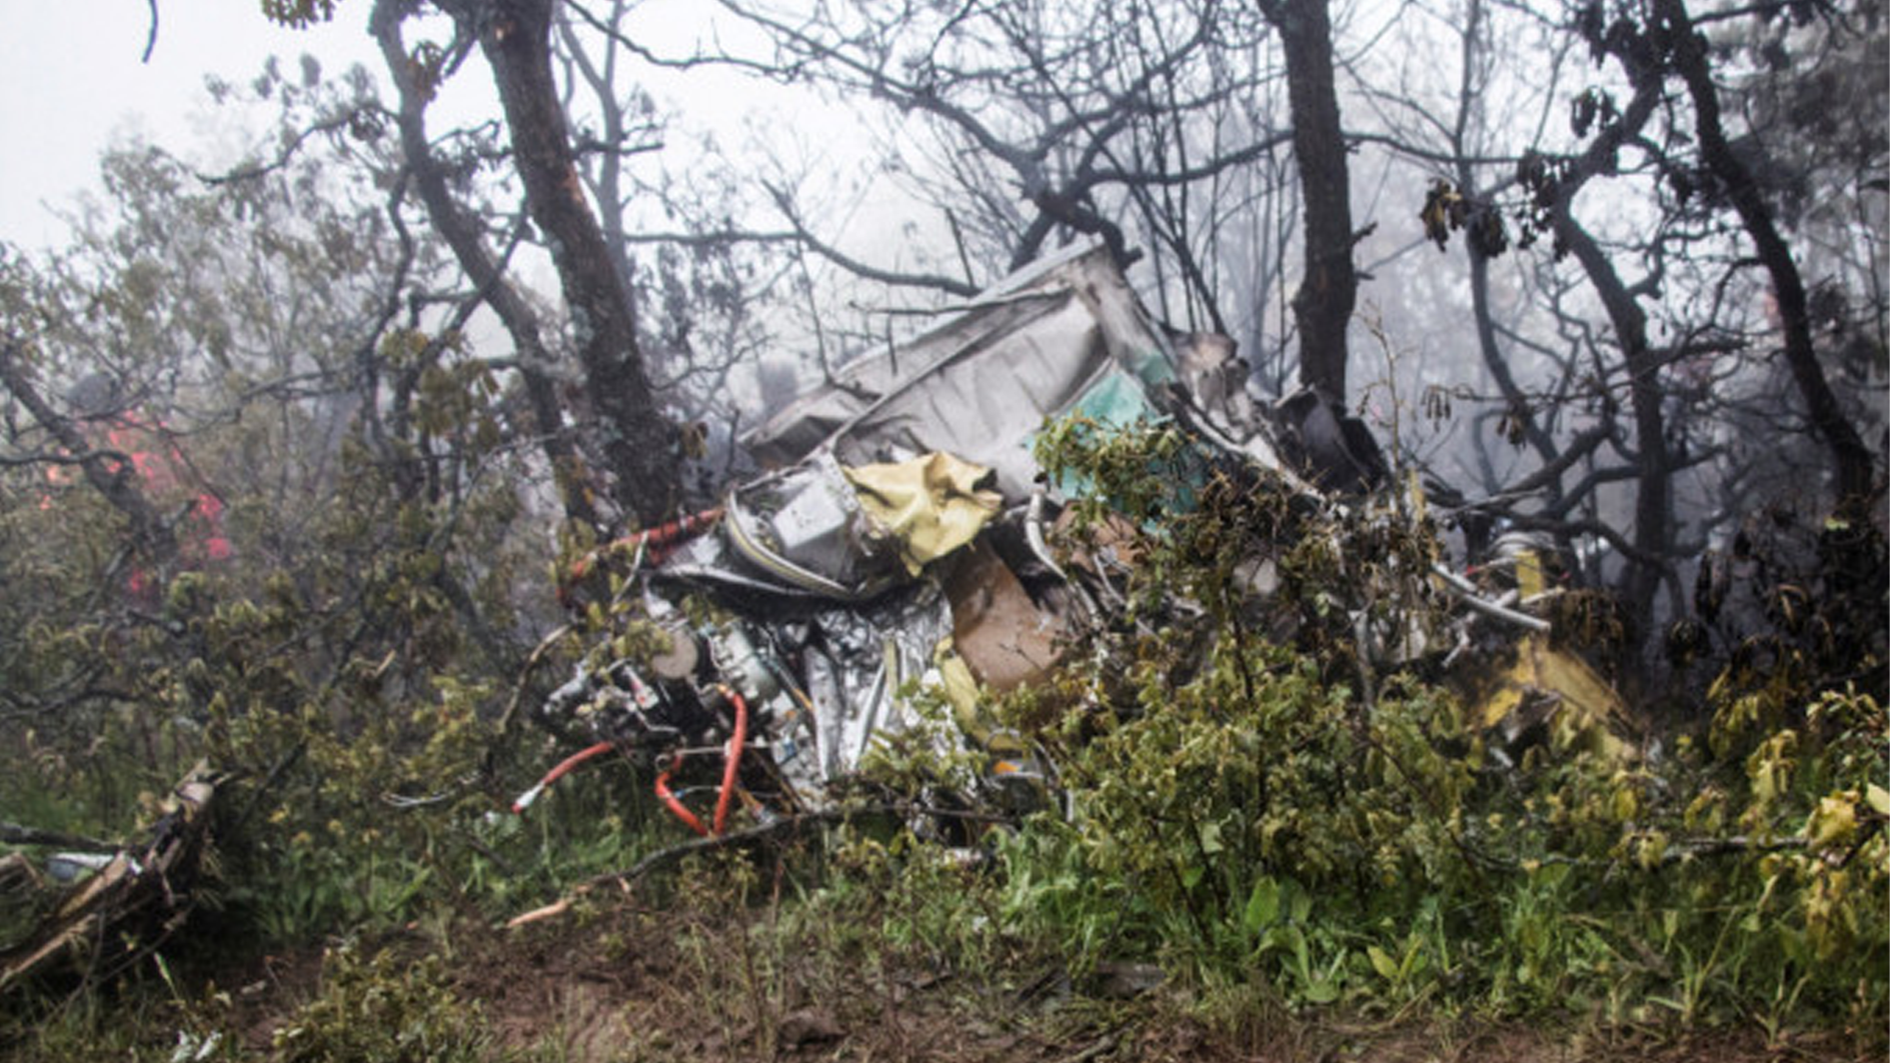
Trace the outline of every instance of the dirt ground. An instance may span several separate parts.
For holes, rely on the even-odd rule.
[[[1472,1019],[1356,1019],[1278,1014],[1231,1030],[1211,1027],[1173,990],[1157,988],[1126,1000],[1077,995],[1053,972],[1012,981],[984,972],[943,973],[863,961],[850,985],[807,957],[783,956],[768,974],[734,945],[726,927],[670,925],[665,914],[629,907],[510,930],[476,927],[454,933],[446,951],[416,933],[378,944],[414,955],[442,950],[454,989],[494,1035],[495,1056],[587,1063],[787,1060],[807,1063],[887,1061],[1176,1061],[1294,1063],[1563,1063],[1644,1060],[1672,1063],[1755,1063],[1762,1060],[1847,1060],[1883,1057],[1859,1053],[1843,1033],[1802,1033],[1769,1044],[1759,1029],[1699,1031],[1608,1028],[1574,1019],[1559,1025],[1504,1024]],[[314,953],[266,959],[239,996],[240,1023],[249,1047],[265,1054],[273,1031],[319,987],[321,956]]]

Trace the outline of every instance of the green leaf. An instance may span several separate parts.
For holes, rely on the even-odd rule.
[[[1388,981],[1396,981],[1400,972],[1398,965],[1388,953],[1378,946],[1373,945],[1367,947],[1367,955],[1374,969]]]
[[[1297,971],[1302,981],[1310,983],[1313,979],[1309,945],[1304,934],[1298,927],[1289,924],[1286,929],[1288,941],[1292,948]]]
[[[1252,933],[1257,933],[1277,921],[1280,908],[1280,887],[1277,881],[1270,877],[1263,877],[1255,882],[1244,910],[1242,922],[1245,929]]]
[[[1312,899],[1310,895],[1302,890],[1293,889],[1290,905],[1291,916],[1294,922],[1303,924],[1308,921],[1312,906]]]

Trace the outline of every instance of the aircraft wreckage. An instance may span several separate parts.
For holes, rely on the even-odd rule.
[[[1077,247],[1010,277],[911,342],[849,364],[741,440],[768,472],[727,492],[720,507],[618,540],[578,562],[574,577],[616,565],[615,600],[645,618],[642,653],[594,653],[540,710],[550,729],[567,735],[579,724],[594,743],[564,761],[513,805],[521,812],[564,773],[591,757],[624,752],[651,766],[657,797],[695,833],[719,836],[741,808],[765,820],[826,807],[876,742],[919,725],[910,693],[929,689],[950,705],[960,743],[982,755],[988,798],[1045,793],[1049,768],[1020,737],[994,728],[977,713],[980,688],[999,694],[1046,678],[1071,627],[1119,609],[1133,550],[1092,549],[1078,565],[1057,559],[1048,544],[1064,499],[1033,458],[1032,442],[1048,421],[1073,416],[1116,428],[1146,422],[1176,424],[1221,458],[1257,465],[1315,510],[1388,486],[1385,465],[1366,425],[1306,390],[1267,405],[1248,396],[1246,369],[1223,336],[1174,334],[1151,319],[1100,246]],[[1521,574],[1500,598],[1442,565],[1426,577],[1454,601],[1455,640],[1473,623],[1507,628],[1514,662],[1480,677],[1470,714],[1484,726],[1538,724],[1547,707],[1594,722],[1617,714],[1620,701],[1580,660],[1551,648],[1526,599],[1543,595],[1529,543],[1510,543],[1508,562]]]
[[[565,773],[604,754],[622,754],[649,766],[658,798],[682,822],[715,845],[738,813],[759,827],[832,814],[874,746],[909,732],[982,764],[977,794],[938,795],[1015,813],[1056,798],[1054,766],[1020,736],[995,726],[978,711],[984,695],[1042,683],[1082,626],[1120,622],[1135,578],[1137,528],[1125,520],[1066,557],[1052,552],[1067,488],[1042,474],[1031,445],[1048,423],[1075,416],[1101,426],[1176,425],[1216,460],[1268,477],[1308,514],[1330,515],[1415,486],[1393,483],[1369,430],[1337,405],[1305,391],[1265,405],[1247,395],[1247,372],[1224,337],[1170,333],[1149,317],[1101,247],[1078,247],[1009,278],[913,341],[848,365],[745,437],[744,446],[769,471],[729,491],[718,507],[603,545],[573,566],[566,601],[625,617],[539,709],[541,724],[580,748],[512,804],[521,814]],[[1477,639],[1501,652],[1479,657],[1464,687],[1467,719],[1496,737],[1492,749],[1570,733],[1626,756],[1606,725],[1620,713],[1619,697],[1577,657],[1551,646],[1536,607],[1551,595],[1535,545],[1511,538],[1471,576],[1439,565],[1420,575],[1444,609],[1425,609],[1429,630],[1376,631],[1360,616],[1357,639],[1372,668],[1427,655],[1452,660]],[[0,861],[0,887],[23,888],[49,906],[27,935],[0,949],[0,992],[11,988],[137,912],[157,912],[166,934],[180,922],[220,777],[201,764],[180,782],[144,841],[113,845],[0,824],[1,841],[83,850],[51,853],[44,870],[17,852]],[[922,714],[919,703],[948,706],[946,734]],[[1269,593],[1259,565],[1242,592]],[[564,910],[562,902],[513,920],[522,923]]]

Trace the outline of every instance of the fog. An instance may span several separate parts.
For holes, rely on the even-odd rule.
[[[1885,333],[1883,38],[1870,17],[1785,22],[1701,9],[1732,148],[1710,159],[1700,149],[1678,57],[1650,88],[1618,34],[1588,33],[1575,10],[1468,3],[1312,4],[1332,18],[1330,78],[1341,117],[1353,240],[1341,249],[1360,270],[1335,405],[1362,418],[1391,458],[1475,516],[1555,538],[1592,585],[1633,583],[1643,612],[1673,618],[1700,552],[1727,543],[1754,507],[1774,500],[1814,512],[1834,491],[1829,425],[1806,412],[1806,371],[1830,377],[1838,409],[1881,462]],[[733,432],[858,353],[884,349],[1030,258],[1081,240],[1108,244],[1152,312],[1181,332],[1223,331],[1240,346],[1256,401],[1278,401],[1310,377],[1304,312],[1324,290],[1310,281],[1305,128],[1276,6],[1003,4],[966,10],[662,2],[564,4],[551,63],[591,207],[636,309],[639,353],[666,417],[705,428],[721,454]],[[428,248],[396,283],[414,311],[402,327],[469,336],[463,355],[523,373],[533,357],[579,421],[597,415],[596,308],[577,304],[559,237],[527,221],[509,124],[481,49],[449,55],[454,25],[427,7],[401,16],[401,45],[429,80],[415,98],[450,188],[537,325],[464,296],[465,250],[440,245],[439,204],[422,205],[395,142],[399,95],[367,26],[372,3],[340,3],[333,21],[297,31],[274,25],[247,4],[21,4],[0,52],[9,163],[0,174],[0,238],[32,253],[62,249],[74,217],[101,233],[117,222],[97,176],[101,152],[146,144],[181,162],[191,194],[245,169],[345,207],[332,224],[364,231],[393,216]],[[1744,180],[1779,222],[1817,305],[1816,350],[1792,346],[1734,186]],[[1654,18],[1627,4],[1620,27]],[[1804,349],[1788,374],[1779,352]]]

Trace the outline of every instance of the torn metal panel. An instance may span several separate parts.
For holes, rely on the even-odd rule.
[[[798,462],[824,446],[848,466],[903,461],[931,451],[943,451],[994,470],[997,491],[1012,505],[1028,498],[1037,470],[1028,445],[1044,418],[1065,414],[1112,372],[1123,378],[1108,386],[1135,392],[1137,406],[1154,408],[1146,393],[1176,381],[1172,350],[1100,246],[1090,246],[1045,261],[993,288],[940,326],[894,349],[856,361],[836,373],[833,381],[803,397],[743,439],[753,455],[766,465]]]
[[[1625,717],[1625,706],[1617,692],[1580,657],[1552,646],[1545,634],[1533,633],[1520,639],[1497,659],[1479,667],[1471,681],[1470,721],[1500,737],[1506,746],[1515,747],[1546,739],[1559,749],[1582,745],[1615,760],[1631,757],[1633,749],[1614,734]]]
[[[870,610],[833,609],[817,615],[813,621],[815,643],[808,659],[810,692],[818,725],[818,758],[824,781],[832,782],[856,772],[876,735],[896,735],[918,722],[899,694],[904,686],[925,676],[932,668],[937,647],[951,634],[951,614],[945,599],[932,584],[918,584],[910,595],[901,595]]]
[[[1348,494],[1365,492],[1385,482],[1389,472],[1382,453],[1368,427],[1336,401],[1310,388],[1304,387],[1276,402],[1271,415],[1281,431],[1279,452],[1316,486],[1326,491]]]
[[[862,600],[878,594],[900,578],[900,553],[885,531],[875,525],[861,505],[856,489],[830,453],[822,449],[804,462],[732,491],[725,504],[724,528],[729,544],[744,561],[766,577],[785,586],[843,600]]]
[[[943,450],[994,470],[997,488],[1009,502],[1026,498],[1038,470],[1028,444],[1046,416],[1055,416],[1081,396],[1097,376],[1112,370],[1101,335],[1085,305],[1066,293],[1049,314],[1032,323],[1032,328],[984,338],[925,372],[909,377],[835,434],[828,444],[845,464],[900,461],[929,450]]]
[[[962,315],[893,351],[886,351],[855,359],[833,373],[831,381],[802,395],[763,424],[744,434],[742,444],[763,466],[781,466],[800,461],[916,374],[926,372],[955,354],[965,357],[996,336],[1010,335],[1068,302],[1063,297],[1054,294],[973,305]]]
[[[145,916],[160,918],[166,931],[180,924],[190,909],[189,890],[209,820],[208,811],[220,781],[201,761],[178,783],[164,803],[163,813],[148,830],[149,841],[113,852],[95,872],[78,881],[25,939],[0,946],[0,992],[18,985],[61,959],[114,939],[110,931]]]

